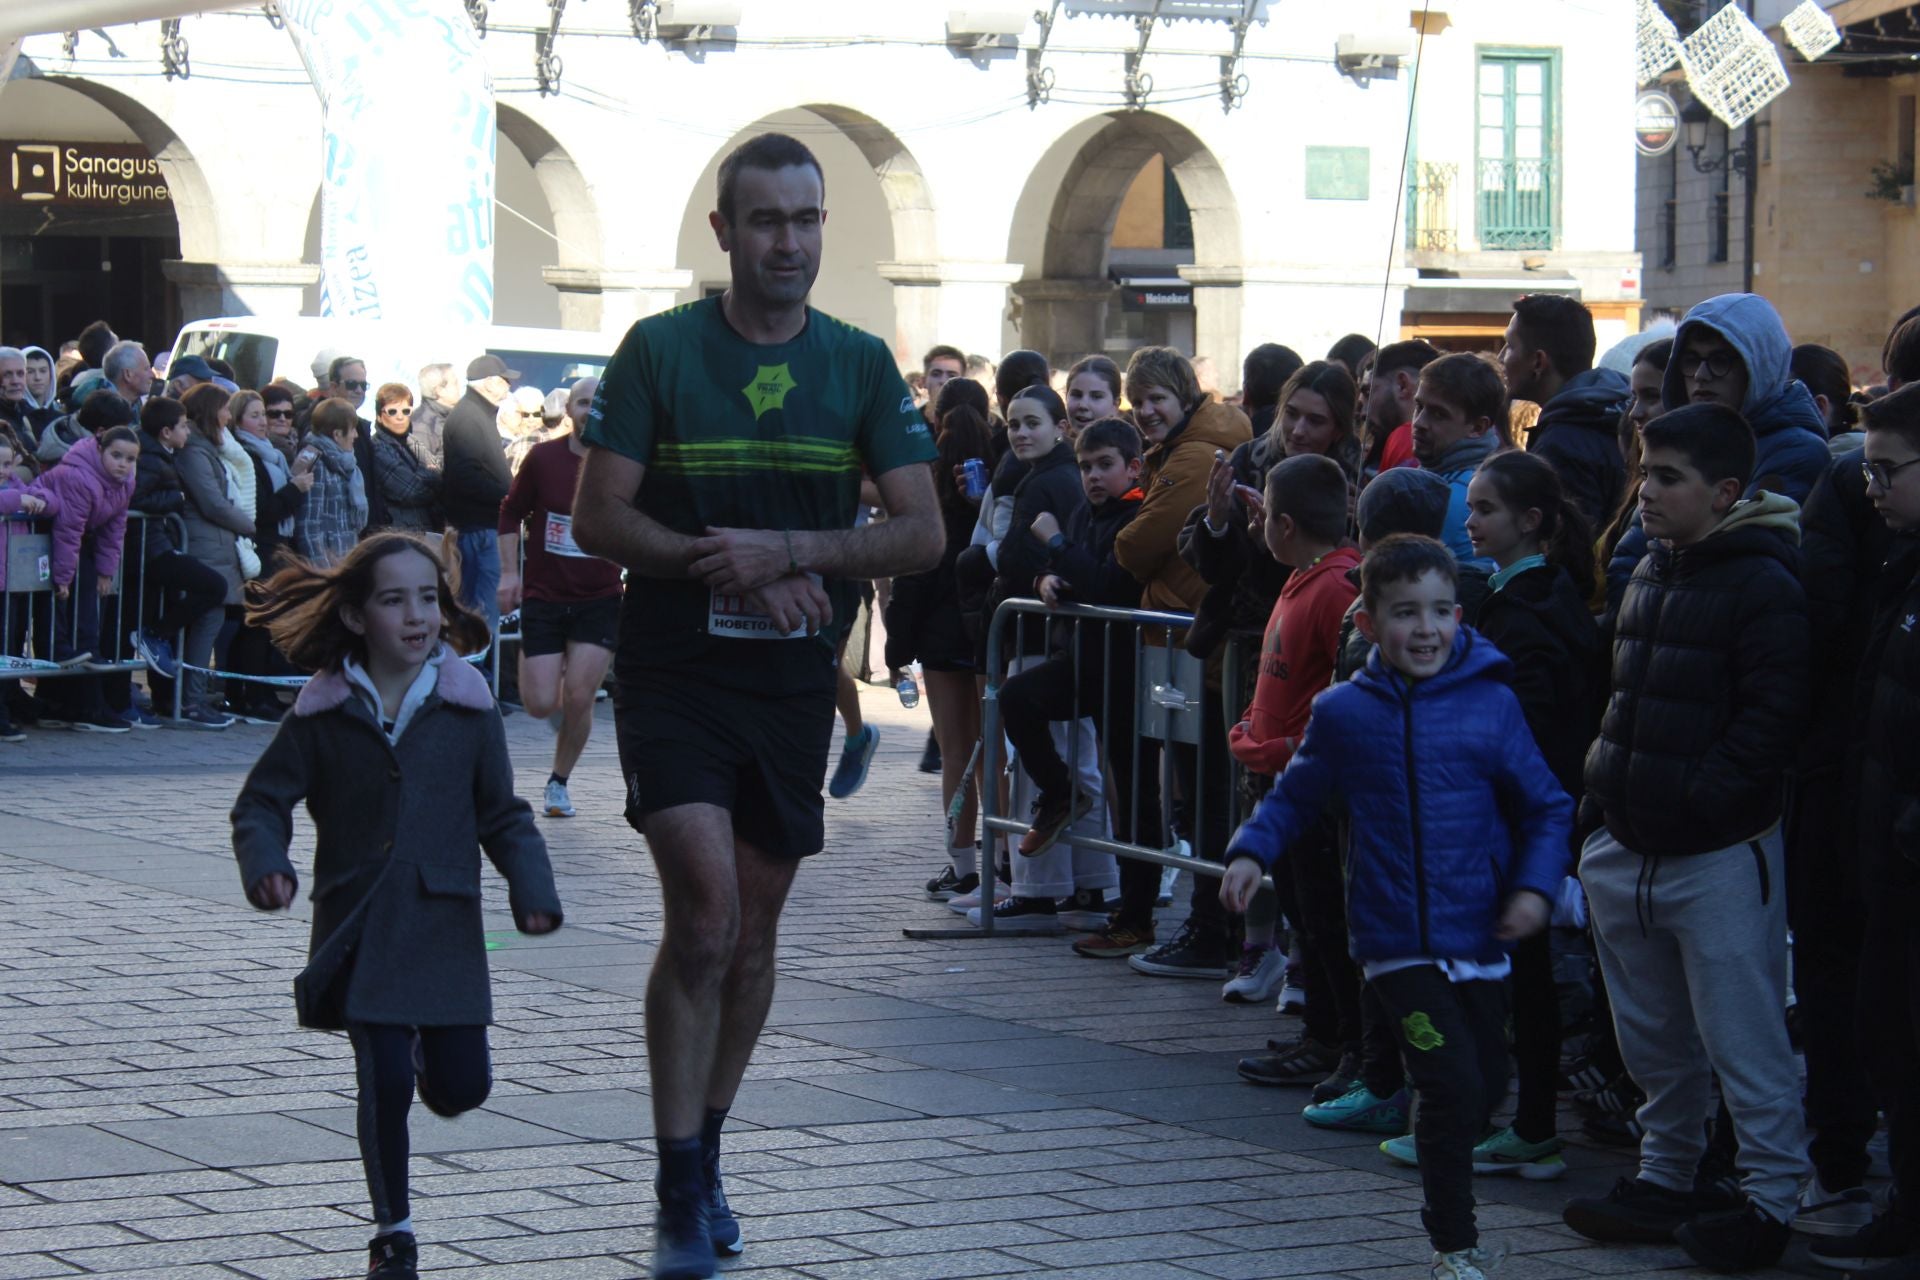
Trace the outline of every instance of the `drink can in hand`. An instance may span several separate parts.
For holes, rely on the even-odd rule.
[[[971,458],[962,463],[965,481],[964,492],[969,500],[977,501],[983,498],[987,490],[989,482],[988,468],[984,460],[977,458]]]

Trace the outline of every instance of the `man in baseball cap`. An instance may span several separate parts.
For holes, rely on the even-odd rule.
[[[497,528],[501,503],[508,491],[511,478],[502,440],[496,426],[497,406],[512,393],[512,382],[522,376],[491,353],[473,359],[466,368],[466,391],[446,417],[443,438],[444,457],[442,503],[450,529],[456,538],[461,567],[459,593],[461,603],[483,614],[497,633],[499,618],[497,591],[501,569]]]
[[[473,359],[467,367],[466,378],[470,384],[478,380],[495,377],[501,378],[510,383],[519,381],[522,376],[521,371],[511,370],[500,357],[489,354]]]

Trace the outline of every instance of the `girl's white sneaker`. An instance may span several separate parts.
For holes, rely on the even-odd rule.
[[[1479,1246],[1468,1250],[1434,1254],[1430,1271],[1431,1280],[1487,1280],[1496,1273],[1508,1255],[1508,1247],[1503,1243],[1490,1246]]]

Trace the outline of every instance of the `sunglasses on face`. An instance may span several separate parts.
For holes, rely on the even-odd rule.
[[[289,408],[268,408],[264,410],[265,416],[271,419],[286,419],[291,420],[294,416],[293,409]]]
[[[382,408],[381,413],[388,416],[407,416],[411,411],[410,406],[398,405]]]
[[[343,381],[340,385],[346,390],[352,392],[363,392],[367,390],[370,384],[366,381],[360,381],[351,380]]]

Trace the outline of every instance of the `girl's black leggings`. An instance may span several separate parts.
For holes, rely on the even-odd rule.
[[[485,1026],[414,1027],[383,1024],[358,1024],[348,1028],[355,1055],[359,1091],[357,1133],[376,1223],[391,1226],[409,1218],[408,1188],[409,1133],[407,1116],[417,1087],[422,1101],[438,1115],[453,1116],[480,1106],[489,1095],[492,1079]],[[420,1051],[416,1065],[416,1034]]]

